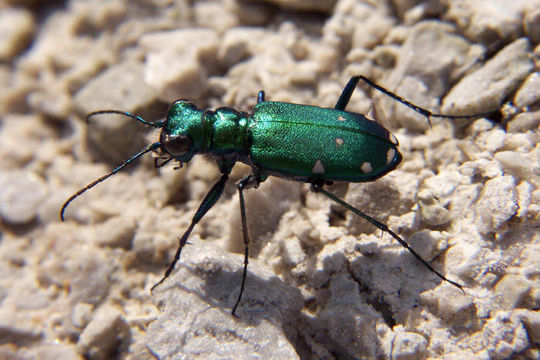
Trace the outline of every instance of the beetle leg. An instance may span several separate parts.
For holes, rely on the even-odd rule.
[[[164,166],[172,160],[174,159],[172,156],[168,158],[160,157],[158,157],[154,158],[154,167],[156,168],[160,168]]]
[[[341,110],[345,110],[346,107],[353,93],[356,88],[359,81],[362,80],[370,86],[392,98],[416,111],[424,116],[430,121],[430,117],[434,115],[429,111],[413,104],[386,89],[372,81],[368,78],[362,75],[356,75],[351,77],[349,81],[343,90],[341,95],[336,104],[335,109]]]
[[[431,127],[431,118],[434,117],[456,119],[468,119],[488,116],[493,114],[496,110],[481,113],[466,115],[448,115],[433,113],[408,101],[394,93],[377,84],[368,78],[362,75],[355,75],[349,80],[336,104],[335,109],[344,110],[348,103],[359,81],[361,80],[370,86],[417,112],[427,118],[426,119]]]
[[[399,236],[391,230],[384,224],[367,215],[346,202],[330,192],[324,190],[321,184],[313,181],[311,189],[316,192],[321,193],[330,199],[371,223],[381,230],[390,234],[395,239],[426,267],[437,276],[441,279],[455,286],[464,292],[463,286],[458,283],[448,279],[436,270],[426,261]]]
[[[265,94],[264,90],[260,90],[262,91],[259,91],[258,95],[258,99],[257,103],[260,103],[265,101]]]
[[[197,211],[193,217],[190,225],[183,235],[179,240],[179,244],[173,260],[168,267],[162,279],[151,287],[151,292],[164,281],[171,273],[173,271],[176,264],[179,260],[181,252],[186,243],[188,238],[194,227],[215,204],[218,201],[222,194],[229,176],[228,173],[223,173],[219,181],[215,184],[204,198]]]
[[[355,90],[359,80],[359,76],[353,76],[344,88],[334,108],[338,110],[345,110],[345,109],[348,104],[353,92]]]
[[[243,270],[241,286],[239,294],[236,302],[232,310],[231,314],[235,316],[235,312],[241,300],[242,295],[244,290],[247,276],[247,271],[249,250],[248,249],[250,240],[247,225],[245,206],[243,191],[250,188],[258,188],[261,181],[254,175],[249,175],[240,181],[237,186],[239,194],[239,198],[240,206],[242,229],[243,233],[244,251],[244,266]]]

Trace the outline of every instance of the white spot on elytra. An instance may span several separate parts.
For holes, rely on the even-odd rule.
[[[311,171],[315,174],[320,174],[325,173],[325,169],[321,160],[320,159],[316,161]]]
[[[390,134],[390,140],[394,145],[398,145],[398,141],[396,137],[392,134]]]
[[[387,153],[387,159],[386,163],[387,165],[391,163],[395,156],[396,152],[397,151],[393,148],[390,148]]]
[[[339,116],[338,119],[338,121],[346,121],[346,120],[343,116]]]
[[[372,166],[370,162],[364,162],[361,166],[361,168],[362,172],[367,173],[371,172],[373,170]]]
[[[337,147],[341,147],[339,146],[343,145],[344,141],[342,138],[335,138],[335,142]]]

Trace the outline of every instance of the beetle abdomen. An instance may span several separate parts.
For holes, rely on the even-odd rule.
[[[354,182],[370,181],[383,175],[395,168],[401,160],[401,155],[397,149],[397,141],[384,127],[360,114],[320,107],[278,102],[263,102],[256,105],[250,124],[251,142],[250,156],[252,161],[263,173],[302,180],[318,178]]]

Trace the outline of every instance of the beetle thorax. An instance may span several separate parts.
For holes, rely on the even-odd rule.
[[[247,149],[248,145],[248,125],[249,119],[246,113],[237,111],[231,108],[219,108],[215,111],[206,111],[203,116],[203,122],[206,130],[205,134],[209,134],[206,139],[207,145],[206,151],[215,155],[221,155],[241,152]]]

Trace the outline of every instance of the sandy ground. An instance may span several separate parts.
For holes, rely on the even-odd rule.
[[[11,1],[0,1],[0,319],[0,359],[427,359],[531,359],[540,357],[540,223],[539,74],[540,2],[536,0],[388,1],[234,1],[165,1]],[[239,291],[243,259],[242,235],[235,183],[250,172],[248,166],[236,165],[221,200],[195,228],[173,274],[151,294],[150,287],[160,279],[203,196],[220,175],[214,163],[199,155],[180,170],[173,164],[154,170],[152,156],[146,157],[77,198],[66,211],[66,221],[60,223],[58,213],[64,201],[77,190],[107,172],[158,137],[158,132],[122,116],[98,116],[87,125],[83,116],[90,111],[113,108],[133,112],[152,122],[164,118],[168,105],[177,98],[191,98],[201,109],[227,106],[250,112],[262,88],[268,99],[332,107],[350,76],[362,73],[405,98],[438,113],[465,114],[502,109],[488,118],[466,121],[433,118],[431,128],[424,117],[361,85],[354,94],[347,110],[374,116],[397,136],[404,159],[399,168],[373,183],[335,184],[330,190],[361,210],[387,224],[445,276],[466,286],[464,292],[439,279],[389,236],[300,183],[271,178],[246,194],[251,253],[246,290],[235,319],[230,313]]]

